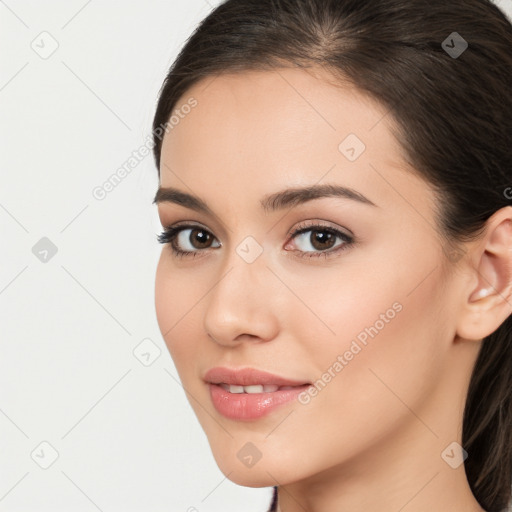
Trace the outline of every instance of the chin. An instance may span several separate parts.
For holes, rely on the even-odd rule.
[[[236,484],[244,487],[257,488],[271,487],[272,486],[277,485],[277,483],[269,474],[264,472],[257,474],[252,473],[250,470],[245,470],[239,469],[233,471],[229,476],[225,475],[229,480]]]
[[[240,486],[256,488],[269,487],[280,484],[284,484],[296,481],[297,475],[292,475],[288,469],[282,466],[283,460],[274,460],[272,456],[263,456],[256,462],[252,465],[247,465],[239,459],[236,452],[232,454],[228,454],[224,452],[216,455],[214,451],[214,458],[219,468],[227,479]]]

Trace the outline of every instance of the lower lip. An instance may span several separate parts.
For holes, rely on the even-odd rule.
[[[252,420],[260,418],[270,413],[278,407],[288,403],[296,399],[298,395],[308,388],[311,384],[306,384],[302,386],[298,386],[294,389],[280,390],[274,392],[252,393],[231,393],[220,386],[212,383],[208,383],[210,394],[213,404],[218,412],[229,419],[240,420]]]

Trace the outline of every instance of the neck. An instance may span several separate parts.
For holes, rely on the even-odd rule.
[[[307,481],[295,482],[289,485],[277,486],[277,512],[327,512],[333,510],[359,512],[374,510],[381,512],[395,512],[405,510],[417,512],[432,512],[432,510],[456,512],[484,512],[472,493],[467,480],[463,464],[456,469],[452,468],[441,458],[441,454],[450,443],[436,441],[425,444],[423,449],[412,448],[410,441],[404,441],[400,452],[395,449],[393,457],[381,458],[380,463],[369,453],[366,461],[332,468]],[[432,452],[439,459],[426,462]],[[445,457],[452,455],[456,458],[456,452],[446,451]]]

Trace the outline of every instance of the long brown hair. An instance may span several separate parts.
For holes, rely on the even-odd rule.
[[[229,72],[270,69],[286,66],[306,67],[318,65],[332,72],[333,76],[351,83],[383,104],[399,127],[395,134],[409,162],[438,192],[438,231],[452,248],[480,235],[487,219],[499,209],[512,203],[512,166],[512,25],[500,9],[488,0],[227,0],[209,14],[189,38],[171,67],[161,89],[154,119],[154,156],[159,175],[162,131],[179,100],[189,88],[203,78]],[[501,512],[510,503],[512,483],[512,315],[496,331],[484,339],[470,382],[463,419],[463,446],[468,453],[465,469],[472,492],[482,507],[489,512]]]

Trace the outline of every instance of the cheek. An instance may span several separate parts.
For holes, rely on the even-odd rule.
[[[318,321],[316,325],[325,335],[321,344],[316,343],[308,348],[325,369],[336,360],[337,356],[346,354],[347,366],[357,366],[356,360],[366,367],[366,379],[370,374],[368,368],[373,362],[389,369],[392,378],[394,369],[404,361],[408,367],[424,368],[427,361],[431,363],[436,351],[436,344],[442,344],[449,321],[448,313],[443,312],[443,303],[449,300],[445,295],[445,279],[438,264],[439,255],[435,247],[426,248],[424,243],[410,244],[406,247],[389,242],[381,245],[378,250],[358,253],[336,272],[330,269],[331,274],[320,278],[316,284],[304,277],[296,294],[309,298],[318,319],[322,320],[324,329]],[[307,343],[307,337],[300,336],[298,331],[295,336]]]
[[[155,308],[158,325],[164,340],[178,371],[183,365],[195,360],[197,349],[196,345],[200,339],[197,332],[197,321],[194,323],[194,313],[193,309],[201,294],[195,292],[191,285],[192,279],[171,269],[166,255],[162,254],[157,267],[155,281]]]
[[[371,441],[396,427],[398,422],[412,417],[404,403],[414,410],[419,410],[439,381],[451,334],[449,313],[442,313],[442,302],[447,300],[443,294],[443,278],[438,270],[432,253],[422,261],[418,258],[408,260],[416,263],[407,266],[405,261],[386,269],[377,265],[369,266],[359,273],[343,276],[336,280],[320,281],[323,286],[306,283],[303,294],[311,299],[311,290],[315,290],[314,312],[321,323],[312,316],[305,314],[292,338],[302,340],[303,358],[316,373],[318,392],[303,409],[304,419],[322,423],[331,439],[336,439],[345,447]]]
[[[172,317],[175,313],[176,307],[176,292],[173,292],[176,288],[172,286],[164,256],[165,255],[161,254],[156,270],[155,281],[155,309],[158,323],[162,336],[169,330],[174,323]]]

